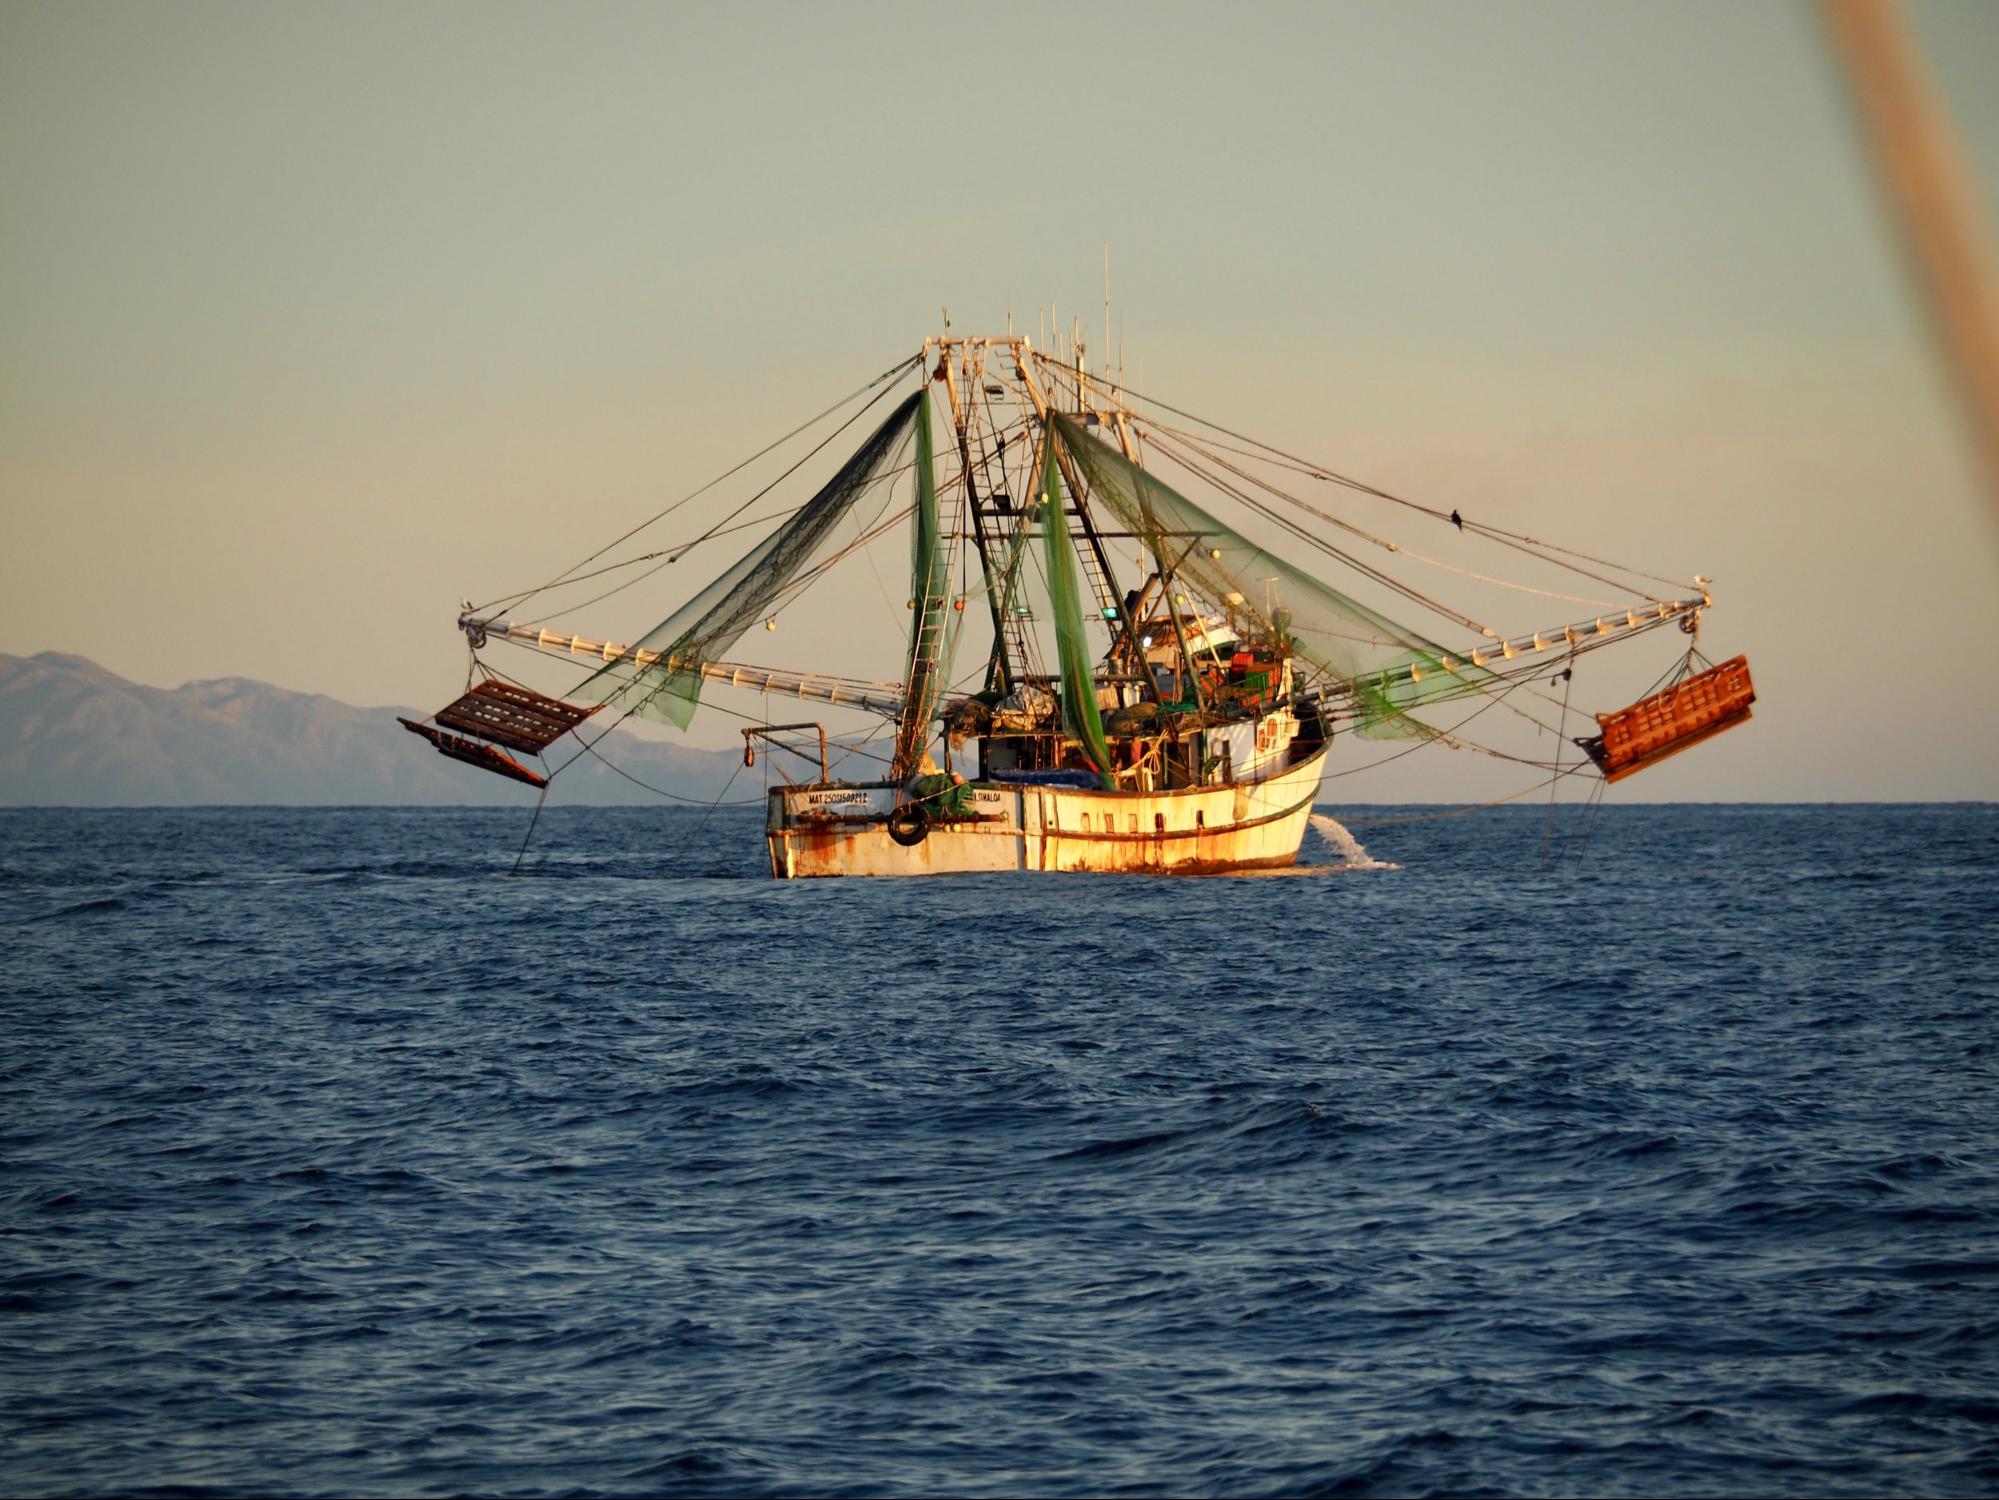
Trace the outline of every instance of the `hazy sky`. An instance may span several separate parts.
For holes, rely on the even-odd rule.
[[[1749,652],[1762,691],[1755,724],[1612,791],[1620,799],[1999,797],[1999,705],[1988,655],[1999,636],[1999,545],[1811,9],[1795,4],[1592,4],[1003,6],[9,5],[0,8],[0,651],[74,650],[145,683],[242,674],[366,703],[441,704],[463,679],[455,605],[547,576],[917,346],[948,302],[958,332],[991,329],[1054,302],[1096,329],[1105,241],[1130,373],[1170,400],[1438,505],[1717,584],[1709,653]],[[1918,34],[1987,190],[1999,177],[1999,4],[1919,5]],[[1425,751],[1381,795],[1491,795],[1507,778]],[[707,577],[645,605],[649,624]]]

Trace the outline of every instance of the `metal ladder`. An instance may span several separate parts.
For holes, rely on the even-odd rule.
[[[1113,616],[1101,614],[1101,610],[1112,609],[1122,616],[1122,601],[1117,595],[1111,582],[1105,575],[1097,560],[1095,548],[1087,544],[1087,540],[1078,540],[1075,550],[1082,565],[1082,570],[1098,600],[1101,619],[1112,620]]]
[[[954,612],[952,596],[947,586],[945,593],[925,596],[917,601],[914,645],[908,682],[908,695],[898,733],[892,774],[900,778],[912,774],[929,736],[931,713],[913,717],[912,710],[925,699],[936,696],[931,685],[940,667]],[[948,532],[941,572],[948,583],[957,566],[963,543],[961,531]]]

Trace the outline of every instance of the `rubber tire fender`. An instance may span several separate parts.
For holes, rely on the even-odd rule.
[[[929,832],[930,820],[924,808],[918,803],[907,803],[893,810],[887,821],[887,830],[890,838],[901,847],[913,847],[923,842]]]

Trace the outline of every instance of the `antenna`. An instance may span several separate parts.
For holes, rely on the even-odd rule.
[[[1086,387],[1086,347],[1082,338],[1080,316],[1073,319],[1072,355],[1074,369],[1076,410],[1079,414],[1089,410],[1088,393]]]
[[[1103,368],[1107,382],[1111,373],[1111,353],[1112,347],[1111,326],[1110,275],[1110,257],[1108,244],[1106,241],[1103,248],[1104,288],[1104,321]]]

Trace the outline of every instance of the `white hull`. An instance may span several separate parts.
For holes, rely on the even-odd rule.
[[[772,874],[779,878],[830,876],[897,876],[1012,871],[1218,873],[1295,864],[1327,753],[1321,748],[1264,780],[1164,791],[1110,793],[1069,788],[979,784],[972,791],[978,820],[933,825],[920,842],[906,846],[890,838],[886,821],[897,800],[892,784],[771,789],[766,810]]]

